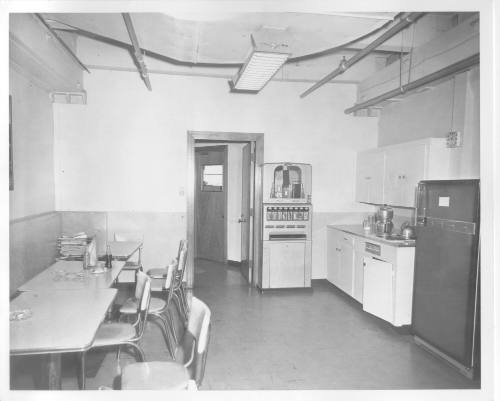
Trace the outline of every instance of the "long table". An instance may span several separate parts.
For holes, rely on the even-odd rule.
[[[126,260],[130,258],[136,251],[142,252],[141,251],[143,244],[142,242],[128,241],[111,241],[107,243],[110,247],[111,252],[113,257],[119,260]]]
[[[117,289],[109,289],[95,288],[90,289],[67,291],[36,290],[24,292],[10,302],[10,313],[20,315],[20,320],[10,320],[10,355],[21,355],[46,354],[43,372],[47,377],[49,389],[61,389],[61,354],[67,352],[83,352],[90,348],[98,328],[103,320],[108,309],[112,304],[117,292]]]
[[[106,269],[101,273],[94,273],[92,268],[84,270],[81,261],[72,261],[60,260],[49,267],[18,288],[19,291],[56,290],[89,290],[109,288],[113,284],[125,263],[124,261],[113,260],[111,269]]]

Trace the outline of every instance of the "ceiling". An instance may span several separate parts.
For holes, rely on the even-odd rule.
[[[185,14],[178,18],[162,13],[134,13],[130,14],[140,47],[148,53],[154,53],[180,63],[193,64],[226,65],[243,64],[252,46],[252,36],[257,44],[278,45],[284,47],[290,54],[291,61],[327,52],[350,43],[368,35],[375,37],[383,27],[393,20],[397,13],[317,13],[295,12],[244,12],[246,13],[193,14]],[[130,46],[130,38],[125,25],[123,15],[119,13],[43,13],[43,17],[53,28],[73,31],[117,45]],[[356,43],[348,46],[356,48]]]

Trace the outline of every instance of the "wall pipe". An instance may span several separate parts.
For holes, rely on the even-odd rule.
[[[405,13],[398,22],[377,38],[366,47],[361,50],[348,60],[344,60],[340,63],[339,67],[327,75],[304,92],[299,97],[303,98],[312,92],[325,84],[337,76],[345,72],[349,68],[369,54],[376,48],[389,39],[422,17],[426,13]]]
[[[479,63],[480,59],[479,53],[477,53],[453,64],[443,68],[433,73],[427,75],[414,81],[368,100],[354,105],[355,106],[349,108],[344,111],[345,114],[349,114],[357,111],[361,109],[365,109],[376,104],[394,97],[402,95],[410,91],[451,76],[467,70]]]

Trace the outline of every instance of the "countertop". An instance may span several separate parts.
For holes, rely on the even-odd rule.
[[[379,237],[374,234],[366,234],[361,224],[353,225],[336,225],[330,224],[326,227],[332,228],[370,240],[374,242],[382,243],[386,245],[397,247],[415,247],[415,240],[389,240]]]

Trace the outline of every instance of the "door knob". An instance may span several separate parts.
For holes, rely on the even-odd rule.
[[[243,216],[245,215],[240,215],[242,216],[238,219],[238,223],[246,222],[248,220]]]

